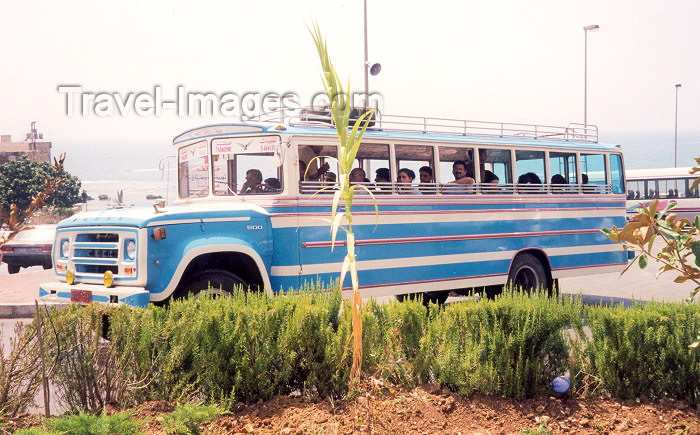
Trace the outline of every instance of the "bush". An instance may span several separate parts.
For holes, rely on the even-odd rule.
[[[199,427],[201,424],[214,419],[223,414],[223,410],[215,406],[204,406],[188,404],[178,404],[174,411],[164,416],[161,423],[167,434],[188,435],[196,435],[200,434]]]
[[[14,329],[14,339],[10,339],[10,346],[7,353],[2,343],[2,331],[0,327],[0,416],[14,417],[26,411],[27,407],[32,404],[42,382],[40,367],[40,348],[36,328],[32,326],[26,327],[21,323],[17,322]]]
[[[75,415],[69,415],[62,417],[48,420],[46,424],[51,431],[56,433],[76,435],[123,435],[138,434],[143,433],[137,428],[145,422],[139,420],[131,420],[131,413],[124,413],[109,415],[103,414],[99,416],[95,416],[83,413]]]
[[[314,396],[338,398],[347,395],[352,358],[352,313],[346,300],[341,311],[339,292],[308,292],[272,297],[263,294],[237,293],[231,298],[174,301],[167,307],[105,309],[101,306],[73,307],[51,314],[51,334],[46,334],[50,354],[61,358],[53,380],[73,410],[96,412],[109,401],[125,405],[154,400],[216,404],[228,409],[238,402],[250,403],[296,392]],[[510,291],[494,300],[470,300],[443,308],[432,305],[426,310],[421,301],[394,302],[380,305],[371,300],[363,306],[363,373],[411,388],[421,382],[438,382],[465,395],[475,392],[500,394],[519,398],[549,392],[552,379],[570,371],[573,392],[604,392],[612,396],[633,397],[643,394],[653,397],[671,396],[698,402],[700,369],[696,353],[687,346],[700,326],[700,308],[694,305],[660,304],[637,305],[630,309],[598,307],[584,309],[580,298],[550,298],[545,294],[528,295]],[[110,314],[109,341],[101,340],[102,314]],[[584,311],[593,334],[589,340],[583,332]]]
[[[286,296],[270,297],[261,293],[237,293],[231,298],[216,298],[202,297],[196,300],[173,301],[168,308],[150,308],[146,310],[119,311],[112,319],[110,336],[122,352],[130,352],[137,356],[132,378],[143,386],[135,395],[139,400],[160,399],[183,402],[192,401],[217,402],[229,407],[239,401],[252,402],[297,390],[313,389],[325,394],[336,390],[329,386],[332,370],[327,364],[330,343],[334,341],[340,302],[339,293],[331,292],[302,292]]]
[[[643,395],[657,399],[666,396],[687,400],[692,403],[698,403],[700,396],[700,362],[697,349],[687,346],[693,341],[700,326],[700,308],[696,304],[664,303],[651,302],[647,304],[637,304],[630,308],[625,308],[621,305],[613,308],[599,306],[586,308],[586,316],[591,329],[592,338],[582,343],[583,348],[575,368],[576,377],[580,380],[588,378],[590,383],[595,382],[591,389],[601,389],[611,395],[623,398],[634,398]]]
[[[400,303],[395,301],[381,305],[372,299],[363,307],[363,371],[397,384],[402,384],[410,387],[414,386],[420,382],[420,378],[416,365],[420,352],[420,343],[428,322],[428,312],[421,300],[407,300]],[[437,306],[433,304],[432,309],[436,310]]]
[[[124,403],[130,389],[134,387],[132,369],[135,362],[135,354],[121,351],[115,344],[102,338],[104,317],[117,310],[100,305],[91,305],[85,308],[74,305],[62,310],[54,310],[45,322],[45,332],[47,352],[56,363],[52,376],[52,381],[56,387],[61,398],[71,411],[82,411],[92,413],[100,412],[108,403]]]
[[[475,392],[502,394],[518,398],[548,391],[553,378],[566,372],[569,351],[562,329],[580,322],[582,307],[580,300],[563,300],[559,298],[550,298],[544,293],[529,295],[520,292],[507,291],[495,300],[474,300],[452,305],[435,315],[428,325],[427,332],[421,344],[422,362],[422,375],[425,380],[436,380],[452,390],[465,394]]]

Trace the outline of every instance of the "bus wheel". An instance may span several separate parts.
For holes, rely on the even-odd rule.
[[[515,289],[522,289],[528,292],[534,290],[547,288],[548,286],[546,273],[540,261],[533,255],[525,253],[517,256],[512,263],[508,279],[508,284]]]
[[[248,286],[243,280],[236,275],[227,271],[221,270],[210,270],[194,275],[183,284],[181,284],[174,298],[178,299],[187,297],[191,293],[194,299],[206,294],[215,297],[230,297],[235,287],[239,286],[244,288]]]

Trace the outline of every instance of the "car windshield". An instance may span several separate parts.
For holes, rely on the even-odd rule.
[[[21,231],[15,235],[13,240],[18,241],[40,241],[53,240],[55,235],[56,230],[55,226],[43,226],[39,227],[35,227],[31,229]]]

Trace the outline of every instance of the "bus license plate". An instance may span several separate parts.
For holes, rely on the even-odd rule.
[[[92,299],[92,291],[88,290],[71,290],[71,302],[77,303],[81,303],[86,304],[91,303]]]

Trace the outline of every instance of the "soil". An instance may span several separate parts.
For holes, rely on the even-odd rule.
[[[476,394],[466,398],[446,391],[435,385],[426,385],[408,390],[376,384],[354,398],[342,401],[316,401],[302,397],[278,397],[270,401],[249,405],[238,404],[233,412],[201,426],[202,434],[258,433],[263,434],[337,434],[366,433],[389,434],[498,434],[529,433],[533,434],[562,433],[590,434],[615,433],[654,434],[660,433],[681,434],[700,434],[700,412],[684,401],[666,400],[651,403],[643,398],[631,401],[600,398],[577,398],[545,396],[522,400]],[[134,418],[149,420],[140,428],[147,434],[165,434],[160,422],[162,415],[174,409],[175,403],[158,401],[145,403],[135,409]],[[41,420],[36,415],[5,421],[4,430],[35,425]]]

